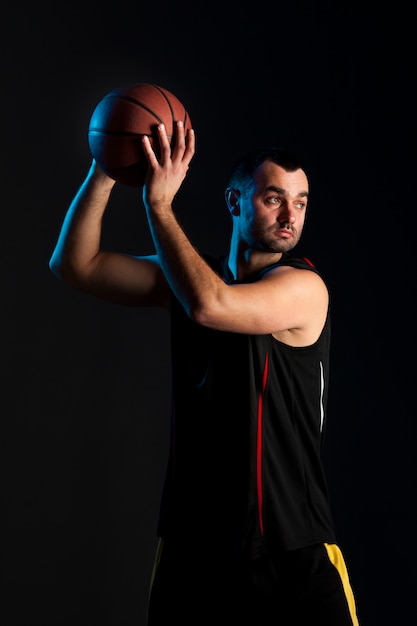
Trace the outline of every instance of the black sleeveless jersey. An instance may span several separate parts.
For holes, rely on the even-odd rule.
[[[270,335],[251,335],[213,330],[192,322],[173,295],[171,319],[172,363],[172,415],[169,457],[158,524],[158,536],[188,540],[194,538],[207,544],[214,553],[227,553],[254,558],[270,551],[289,550],[320,542],[336,543],[321,455],[326,418],[330,330],[330,312],[318,341],[307,347],[292,347],[282,343]],[[284,255],[280,261],[266,268],[251,281],[259,280],[266,272],[281,264],[316,271],[308,260]],[[235,282],[224,259],[205,258],[226,283]]]

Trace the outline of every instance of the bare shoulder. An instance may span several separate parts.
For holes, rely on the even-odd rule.
[[[271,286],[282,294],[289,312],[287,328],[272,333],[274,337],[283,342],[293,346],[304,346],[313,344],[319,337],[323,329],[328,314],[329,300],[329,293],[326,283],[320,274],[310,269],[302,269],[290,266],[279,266],[267,274],[263,279],[271,282]]]
[[[267,272],[262,280],[268,280],[276,286],[281,287],[285,286],[285,288],[290,290],[296,294],[301,290],[306,296],[313,297],[324,298],[328,301],[328,289],[324,280],[320,274],[313,269],[295,267],[290,265],[281,265]]]

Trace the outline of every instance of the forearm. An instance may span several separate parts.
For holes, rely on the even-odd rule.
[[[185,137],[183,122],[177,122],[175,147],[172,151],[163,125],[158,126],[160,149],[160,158],[157,158],[147,136],[143,136],[143,147],[148,160],[149,168],[143,191],[143,198],[149,225],[160,266],[169,285],[192,319],[203,323],[212,304],[216,302],[225,284],[198,253],[184,232],[174,214],[172,207],[174,199],[187,173],[195,148],[194,130],[190,129]]]
[[[53,273],[71,283],[77,283],[83,272],[87,271],[90,263],[100,251],[100,247],[102,220],[113,187],[115,182],[104,174],[93,164],[85,180],[78,191],[71,204],[66,215],[54,250],[50,260],[50,268]]]
[[[177,297],[183,305],[190,317],[196,321],[202,321],[208,313],[208,309],[216,300],[225,284],[200,255],[184,232],[172,210],[171,205],[163,207],[147,207],[148,220],[161,267],[167,280]]]

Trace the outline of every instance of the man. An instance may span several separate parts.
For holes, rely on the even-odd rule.
[[[337,544],[320,455],[326,421],[326,411],[330,328],[329,295],[325,282],[310,261],[289,255],[300,239],[305,220],[309,189],[308,177],[296,157],[281,148],[266,148],[245,156],[233,169],[225,196],[233,224],[228,253],[220,260],[197,252],[175,217],[173,203],[195,153],[194,130],[186,132],[179,121],[173,151],[162,124],[158,129],[161,154],[158,159],[147,137],[142,140],[149,168],[142,194],[156,254],[138,257],[100,250],[101,222],[115,181],[107,177],[94,161],[66,216],[50,265],[52,271],[70,285],[106,300],[132,306],[163,307],[170,311],[172,366],[172,422],[170,451],[158,525],[159,544],[149,594],[148,625],[246,622],[261,626],[350,626],[358,624],[353,594],[342,554]]]

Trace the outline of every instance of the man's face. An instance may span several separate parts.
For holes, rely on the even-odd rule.
[[[296,245],[300,238],[305,220],[309,186],[307,177],[303,170],[299,169],[293,172],[287,172],[281,167],[267,160],[258,167],[253,176],[253,185],[240,196],[240,216],[239,225],[240,239],[245,241],[249,247],[269,252],[285,252],[290,250]]]

